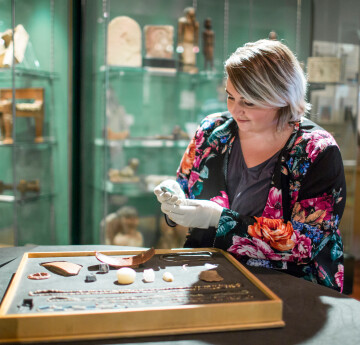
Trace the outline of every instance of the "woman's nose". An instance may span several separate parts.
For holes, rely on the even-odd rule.
[[[232,105],[232,112],[235,114],[239,114],[244,113],[244,108],[242,103],[239,103],[237,102]]]

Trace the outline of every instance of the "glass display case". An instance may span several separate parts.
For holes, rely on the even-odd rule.
[[[69,242],[68,179],[68,99],[68,1],[20,0],[0,0],[0,127],[1,131],[0,154],[0,245],[53,244],[64,244]]]
[[[268,1],[207,0],[189,1],[151,1],[151,12],[147,1],[88,1],[82,3],[83,34],[82,95],[82,117],[83,131],[82,140],[83,184],[82,243],[152,246],[159,248],[182,247],[187,230],[178,226],[173,230],[165,224],[159,205],[153,193],[153,188],[165,178],[174,178],[182,156],[200,120],[208,114],[226,110],[223,62],[237,47],[249,41],[268,37],[272,31],[278,38],[285,41],[304,63],[310,54],[310,36],[311,4],[307,1],[276,1],[276,11]],[[199,35],[188,42],[191,48],[187,57],[183,34],[183,25],[188,7],[194,7],[197,25],[192,28],[193,35]],[[212,45],[213,41],[213,58],[206,44]]]
[[[313,27],[313,36],[311,54],[307,60],[307,69],[309,84],[309,98],[312,108],[309,117],[332,134],[336,140],[340,148],[343,160],[347,187],[347,198],[346,205],[340,226],[346,254],[359,256],[359,243],[354,232],[355,204],[355,194],[357,175],[357,168],[359,97],[360,38],[359,34],[360,26],[357,15],[351,13],[357,13],[360,8],[358,2],[346,1],[325,1],[314,2]]]

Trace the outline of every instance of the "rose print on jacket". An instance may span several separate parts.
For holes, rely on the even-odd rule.
[[[287,251],[291,249],[295,246],[295,242],[291,239],[293,234],[293,228],[290,222],[285,223],[280,219],[271,219],[260,217],[254,217],[256,221],[253,225],[248,225],[248,234],[254,238],[259,239],[268,243],[271,247],[280,251]]]
[[[262,216],[265,217],[273,219],[278,218],[282,218],[283,211],[282,206],[282,192],[275,187],[272,187],[269,192],[269,193],[266,205]]]

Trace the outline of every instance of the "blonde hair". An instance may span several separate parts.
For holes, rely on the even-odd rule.
[[[240,47],[229,57],[225,63],[225,68],[227,76],[234,87],[246,100],[258,106],[279,108],[278,113],[278,130],[283,129],[286,123],[300,121],[301,117],[312,108],[310,104],[306,102],[306,97],[307,83],[304,72],[295,56],[287,46],[278,41],[264,39],[254,42],[246,43],[244,46]]]

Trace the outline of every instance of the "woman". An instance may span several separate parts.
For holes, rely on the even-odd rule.
[[[344,209],[346,192],[343,164],[339,149],[333,137],[323,129],[302,117],[311,106],[305,101],[306,83],[303,71],[293,53],[280,41],[260,40],[237,49],[225,63],[227,78],[226,88],[228,112],[211,115],[203,120],[182,159],[177,175],[177,183],[167,180],[153,190],[162,204],[162,211],[173,221],[181,225],[190,227],[190,233],[184,247],[216,247],[228,251],[245,264],[281,269],[285,272],[342,291],[343,285],[343,245],[338,227]]]

